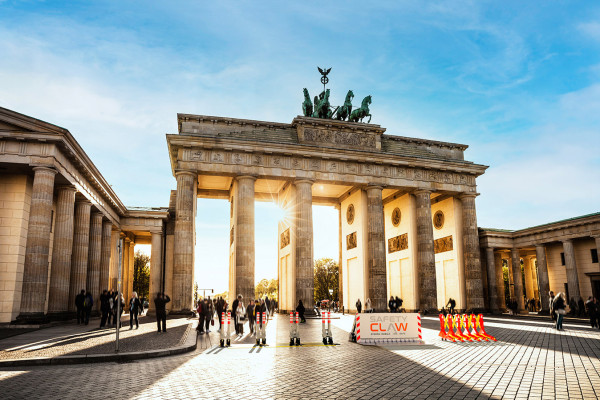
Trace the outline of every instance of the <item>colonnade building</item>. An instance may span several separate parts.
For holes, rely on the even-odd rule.
[[[556,240],[540,240],[542,233],[532,233],[532,241],[523,240],[520,233],[478,229],[475,206],[476,180],[488,167],[464,160],[466,145],[389,135],[378,125],[297,116],[290,124],[178,113],[178,133],[166,135],[168,154],[177,189],[171,191],[169,205],[161,208],[126,208],[68,130],[0,107],[0,324],[17,320],[38,321],[72,315],[75,295],[83,288],[91,292],[97,305],[101,289],[117,289],[119,265],[122,271],[122,290],[128,299],[132,291],[135,244],[151,244],[150,297],[163,290],[173,298],[168,305],[170,312],[190,312],[193,300],[197,198],[218,198],[230,202],[230,234],[222,240],[229,240],[229,302],[241,293],[246,299],[254,297],[255,277],[254,201],[274,201],[287,212],[279,224],[277,247],[280,310],[292,310],[301,299],[307,308],[313,307],[313,204],[335,206],[339,213],[340,300],[346,309],[353,310],[357,299],[369,299],[376,310],[386,310],[389,295],[402,297],[405,310],[436,311],[454,297],[458,309],[477,311],[504,307],[497,295],[500,285],[492,279],[502,264],[497,257],[510,253],[512,261],[529,256],[533,245],[545,245],[547,260],[553,259]],[[570,255],[579,248],[579,239],[566,235],[565,255],[569,266],[575,263],[579,279],[600,272]],[[548,267],[549,284],[560,286],[561,276]],[[587,294],[590,286],[580,283],[580,294]],[[576,292],[569,279],[569,292]],[[515,296],[521,290],[515,283]]]

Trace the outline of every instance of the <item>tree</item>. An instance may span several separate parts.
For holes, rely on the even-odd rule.
[[[150,273],[149,269],[150,261],[150,257],[138,250],[135,254],[134,259],[134,269],[133,286],[133,290],[137,292],[138,297],[148,298],[149,294],[149,289]]]
[[[335,300],[339,298],[339,272],[338,263],[329,258],[322,258],[315,261],[314,268],[314,299],[315,303],[324,299]],[[331,289],[333,291],[331,295],[329,291]]]
[[[266,279],[262,279],[256,286],[255,291],[255,295],[257,299],[267,296],[271,299],[276,299],[278,295],[278,281],[275,279],[270,280]]]

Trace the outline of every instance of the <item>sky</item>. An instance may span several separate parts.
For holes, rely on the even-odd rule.
[[[177,187],[169,165],[165,134],[177,132],[176,113],[202,114],[290,123],[300,113],[304,86],[314,95],[322,88],[316,66],[331,67],[330,84],[332,104],[342,104],[348,88],[354,90],[356,104],[365,95],[372,95],[372,122],[386,128],[389,134],[468,144],[465,159],[490,167],[478,180],[477,217],[480,227],[518,229],[600,211],[600,3],[575,1],[379,1],[370,5],[357,1],[338,2],[224,1],[213,2],[101,1],[40,2],[0,0],[0,105],[69,129],[126,206],[168,206],[169,191]],[[200,285],[220,291],[227,289],[229,206],[226,201],[198,200],[196,278]],[[256,202],[256,278],[276,278],[276,206]],[[329,207],[314,207],[314,256],[337,258],[337,211]]]

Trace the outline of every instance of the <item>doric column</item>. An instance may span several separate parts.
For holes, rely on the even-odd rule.
[[[236,219],[234,228],[235,240],[235,284],[236,292],[233,297],[242,294],[245,303],[250,298],[254,296],[255,251],[255,222],[254,218],[255,212],[255,182],[256,178],[251,176],[240,176],[236,178],[237,188],[234,201],[237,205]]]
[[[535,244],[536,250],[537,264],[540,294],[540,298],[542,313],[549,314],[549,280],[545,248],[544,244]]]
[[[133,284],[134,276],[135,260],[134,262],[135,243],[131,242],[129,246],[128,259],[129,268],[128,275],[128,292],[130,296],[133,292]],[[168,291],[169,295],[170,295],[171,291]]]
[[[521,266],[520,261],[519,249],[515,248],[511,248],[511,257],[513,274],[514,286],[514,295],[517,302],[518,307],[518,311],[520,312],[525,310],[524,305],[524,294],[523,287]]]
[[[506,308],[505,291],[503,271],[503,266],[502,257],[501,253],[497,252],[494,254],[495,270],[496,281],[497,289],[497,294],[498,306],[500,310],[505,310]]]
[[[161,232],[151,232],[151,248],[150,271],[149,294],[150,299],[154,299],[161,290],[162,268],[162,238],[163,236]],[[154,305],[154,301],[150,301],[149,309],[151,312],[155,312]]]
[[[499,312],[498,293],[497,283],[496,279],[497,277],[497,273],[495,263],[494,248],[488,246],[486,249],[487,277],[488,279],[488,291],[490,310],[494,313]]]
[[[112,223],[108,220],[104,220],[102,226],[101,251],[100,273],[99,276],[99,290],[100,294],[105,290],[109,290],[110,280],[109,282],[110,270],[111,242],[112,228]],[[98,310],[99,308],[100,304],[96,304]]]
[[[475,194],[464,194],[460,196],[462,204],[463,248],[463,252],[466,284],[467,309],[475,312],[483,310],[484,306],[483,291],[480,256],[478,231],[475,204]]]
[[[52,222],[52,207],[55,175],[57,171],[51,168],[43,167],[35,167],[30,207],[23,276],[21,306],[20,307],[21,312],[20,317],[26,319],[43,319],[46,298],[48,278],[49,245]]]
[[[193,301],[193,291],[194,247],[195,243],[194,230],[194,223],[197,182],[197,174],[190,171],[180,171],[176,173],[177,184],[176,203],[176,212],[174,246],[173,294],[166,293],[172,298],[174,312],[181,312],[188,313],[191,309]]]
[[[118,279],[119,257],[118,243],[120,238],[120,231],[116,227],[111,231],[110,252],[110,261],[109,284],[109,290],[113,291],[117,291],[118,287],[117,283]]]
[[[565,261],[565,265],[567,274],[567,279],[569,295],[569,299],[567,299],[567,304],[571,298],[575,299],[576,303],[579,299],[580,295],[579,282],[576,262],[573,244],[572,240],[563,240],[563,245]]]
[[[305,307],[310,310],[314,307],[314,276],[313,243],[312,202],[312,186],[313,182],[308,180],[299,180],[295,182],[296,191],[295,208],[296,236],[296,301],[302,300]]]
[[[127,302],[131,296],[131,292],[129,290],[129,271],[132,267],[129,263],[129,257],[130,239],[126,238],[125,237],[123,245],[122,260],[123,270],[122,277],[123,287],[122,291]]]
[[[600,258],[600,235],[596,236],[594,236],[592,237],[596,240],[595,241],[597,252],[597,254]]]
[[[342,253],[343,255],[343,250],[342,221],[342,217],[341,204],[337,204],[336,207],[338,210],[339,229],[338,242],[339,251],[338,272],[339,276],[338,277],[338,298],[339,304],[342,308],[344,304],[343,297],[343,260]]]
[[[91,204],[87,199],[76,203],[75,212],[73,247],[70,281],[69,300],[68,307],[69,311],[76,311],[75,298],[80,291],[86,289],[87,277],[87,269],[89,250],[90,218]]]
[[[431,192],[426,190],[419,190],[414,193],[416,204],[417,236],[417,269],[419,272],[419,310],[426,311],[437,312],[437,291],[434,246],[432,216],[431,215],[431,202],[430,198]]]
[[[75,188],[70,186],[62,186],[58,188],[53,246],[52,261],[48,307],[48,314],[64,313],[68,311],[69,287],[71,266],[71,261],[73,246],[74,222]]]
[[[532,257],[526,256],[523,261],[524,261],[523,268],[524,266],[525,286],[525,297],[529,300],[534,298],[534,285],[532,277],[531,258]]]
[[[101,255],[102,231],[102,221],[103,215],[99,212],[93,212],[91,215],[89,244],[87,276],[87,283],[86,287],[93,297],[94,303],[99,302]]]
[[[515,297],[513,271],[513,265],[510,253],[509,253],[506,258],[507,262],[508,275],[509,293],[509,297],[510,299],[514,299]]]
[[[386,266],[384,216],[382,198],[382,186],[368,186],[366,190],[367,194],[367,236],[368,250],[367,254],[368,258],[368,296],[375,311],[384,312],[387,310],[387,289]]]

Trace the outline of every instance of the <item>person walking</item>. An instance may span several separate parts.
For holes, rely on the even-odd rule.
[[[238,304],[243,300],[243,296],[240,294],[238,294],[237,298],[233,301],[231,310],[234,321],[234,325],[235,329],[237,335],[239,335],[238,324],[237,317],[237,313],[236,315]]]
[[[365,303],[365,312],[368,313],[372,313],[373,311],[373,310],[370,298],[367,298],[366,302]]]
[[[138,315],[141,311],[142,307],[142,305],[138,297],[137,292],[134,291],[131,298],[129,302],[130,326],[129,330],[133,329],[133,323],[135,320],[136,328],[137,330],[139,327]]]
[[[115,294],[113,291],[109,291],[108,294],[108,301],[109,307],[108,316],[108,320],[107,324],[110,326],[114,324],[115,322],[114,308],[115,300]]]
[[[121,318],[124,311],[125,304],[125,300],[122,293],[116,292],[116,294],[114,302],[114,310],[113,310],[115,317],[115,326],[118,322],[120,328],[122,325]]]
[[[449,312],[450,314],[454,314],[455,306],[456,306],[456,302],[453,298],[449,298],[449,300],[447,304],[446,303],[446,307],[449,307]]]
[[[109,299],[109,295],[107,290],[105,289],[101,295],[100,298],[101,317],[101,321],[100,328],[102,328],[106,325],[110,309]]]
[[[388,308],[389,306],[390,313],[392,313],[396,312],[396,305],[395,298],[392,296],[390,296],[390,298],[388,302]]]
[[[600,327],[598,325],[597,315],[598,311],[597,306],[595,302],[595,300],[591,295],[586,302],[585,305],[588,316],[590,320],[590,324],[592,328],[596,327],[596,328]]]
[[[583,297],[579,297],[578,304],[577,302],[579,314],[578,315],[579,318],[585,317],[585,312],[586,314],[584,302],[582,298]]]
[[[197,331],[199,331],[199,334],[204,334],[204,321],[205,317],[204,308],[204,303],[202,299],[199,299],[197,305],[197,309],[196,309],[198,316],[198,322]]]
[[[222,328],[222,314],[224,310],[223,309],[223,302],[222,297],[219,297],[216,302],[215,306],[219,323],[219,327],[217,331],[219,333]]]
[[[246,315],[246,311],[245,307],[241,298],[240,297],[235,310],[236,322],[238,337],[242,337],[243,335],[243,327]]]
[[[307,322],[306,321],[305,316],[305,308],[303,304],[302,300],[299,300],[296,310],[298,313],[300,318],[300,322],[303,323]]]
[[[362,304],[360,298],[359,298],[356,303],[355,305],[357,310],[357,313],[361,313],[362,309]]]
[[[255,311],[255,302],[254,300],[250,300],[250,302],[247,307],[247,313],[249,328],[251,336],[253,336],[255,332],[254,329],[254,325],[256,320]]]
[[[163,293],[159,292],[154,300],[155,304],[157,324],[159,334],[161,331],[161,322],[162,324],[162,332],[166,333],[166,304],[170,301],[170,297]]]
[[[553,308],[554,300],[555,296],[553,291],[550,291],[549,294],[549,308],[552,321],[555,322],[556,320],[556,315]]]
[[[85,325],[88,325],[93,305],[93,298],[91,293],[86,291],[86,293],[83,306],[84,307],[85,321]]]
[[[402,308],[403,300],[397,296],[395,297],[396,307],[396,312],[401,312],[402,310]]]
[[[214,311],[213,304],[213,303],[209,296],[204,302],[204,310],[205,328],[205,332],[208,333],[210,332],[210,327],[213,320]]]
[[[561,292],[562,293],[558,293],[554,299],[553,308],[557,314],[556,327],[557,330],[563,330],[562,325],[564,317],[566,313],[565,309],[566,305],[565,295]]]
[[[85,290],[82,289],[80,293],[75,297],[75,302],[77,318],[77,324],[83,324],[85,321],[84,303],[85,299]]]

